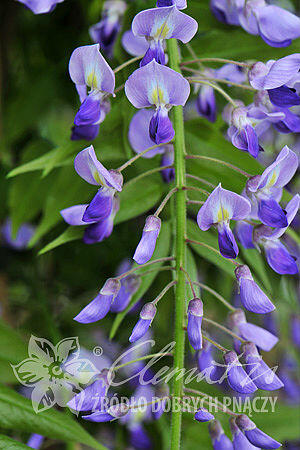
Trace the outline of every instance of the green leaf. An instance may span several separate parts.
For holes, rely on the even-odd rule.
[[[126,315],[129,310],[137,303],[150,287],[159,273],[159,271],[153,272],[141,277],[141,284],[138,290],[133,297],[130,302],[127,308],[123,312],[118,313],[112,325],[109,338],[113,339],[118,329]],[[156,259],[164,257],[169,256],[171,237],[171,226],[169,222],[163,222],[162,225],[161,230],[152,259]],[[138,272],[141,274],[147,271],[151,268],[155,268],[159,269],[164,263],[157,263],[152,266],[143,268]],[[134,267],[139,267],[136,263]]]
[[[52,250],[57,247],[64,244],[75,240],[80,239],[83,237],[84,229],[83,227],[70,226],[60,235],[55,239],[48,244],[39,251],[38,255],[42,255],[47,252]]]
[[[8,429],[41,434],[41,435],[55,439],[66,441],[73,441],[85,444],[95,449],[102,450],[106,448],[100,444],[81,427],[70,415],[51,409],[36,414],[32,407],[31,401],[9,388],[0,384],[0,427],[4,429]]]
[[[1,320],[0,321],[0,359],[8,362],[9,363],[16,363],[23,359],[27,356],[27,348],[19,333],[12,328]]]
[[[19,450],[32,448],[26,445],[11,438],[7,436],[1,434],[0,437],[0,449],[7,450]]]
[[[234,270],[235,266],[231,262],[225,258],[219,253],[218,246],[217,234],[213,234],[211,231],[201,231],[195,222],[188,220],[187,233],[189,239],[202,242],[205,246],[194,244],[190,244],[194,251],[202,257],[210,262],[227,273],[234,278]],[[212,248],[207,248],[205,245],[206,245]]]
[[[158,202],[162,195],[164,186],[158,175],[150,178],[143,178],[135,182],[131,182],[126,185],[125,183],[123,190],[120,194],[120,209],[116,216],[115,223],[120,223],[138,216],[152,208]]]

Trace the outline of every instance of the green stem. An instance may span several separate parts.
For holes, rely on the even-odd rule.
[[[178,281],[174,280],[167,285],[165,287],[160,293],[152,302],[155,305],[159,302],[170,288],[176,284],[178,283],[176,282]]]
[[[216,298],[222,302],[227,308],[235,312],[236,308],[231,305],[230,303],[225,300],[223,296],[222,296],[217,292],[213,289],[206,285],[202,283],[193,281],[195,282],[192,283],[194,284],[209,292]]]
[[[190,83],[194,83],[206,85],[210,86],[221,94],[234,108],[237,108],[238,105],[236,103],[231,97],[229,94],[216,84],[208,81],[194,79],[192,78],[187,78]]]
[[[172,196],[177,190],[177,188],[176,187],[169,191],[169,192],[165,197],[154,214],[157,218],[162,211],[169,200]]]
[[[175,106],[173,109],[173,123],[175,131],[175,140],[174,145],[176,184],[177,189],[176,196],[176,274],[177,282],[175,290],[175,328],[174,339],[176,343],[174,351],[174,369],[179,370],[184,369],[185,333],[184,329],[185,309],[185,295],[186,291],[185,282],[185,275],[181,268],[186,268],[186,246],[185,242],[186,228],[186,191],[184,188],[185,184],[185,142],[184,131],[183,110],[182,106]],[[171,450],[180,450],[182,414],[181,409],[172,411],[171,436]],[[171,68],[180,73],[180,60],[179,51],[176,39],[169,39],[167,43],[168,52]],[[172,392],[173,396],[178,398],[182,396],[183,390],[183,381],[182,376],[174,379]]]
[[[215,62],[232,64],[237,65],[243,67],[249,68],[250,66],[250,64],[245,63],[232,60],[230,60],[222,58],[207,57],[205,58],[197,58],[193,60],[181,62],[181,66],[197,63],[208,62]]]
[[[141,157],[142,157],[148,152],[154,149],[167,145],[168,144],[162,143],[164,144],[159,144],[152,146],[137,154],[133,157],[127,161],[121,166],[117,169],[120,172],[129,166],[134,162]],[[172,142],[171,140],[169,143]]]
[[[172,165],[169,165],[165,166],[157,167],[153,169],[152,169],[141,174],[133,178],[126,183],[123,188],[126,186],[130,185],[145,177],[146,177],[155,173],[157,173],[165,169],[171,168],[174,166]]]
[[[173,261],[174,259],[175,258],[171,256],[169,257],[164,257],[144,263],[144,264],[133,268],[126,272],[125,272],[117,277],[115,278],[119,280],[120,280],[137,271],[144,268],[145,267],[160,262]]]
[[[220,329],[234,338],[238,340],[243,343],[246,342],[246,341],[235,333],[225,327],[214,321],[205,317],[203,317],[203,321],[211,324]]]
[[[114,69],[114,72],[115,74],[122,70],[124,68],[131,64],[136,62],[140,60],[141,58],[141,56],[136,56],[138,57],[135,57],[125,62]]]
[[[232,164],[219,159],[202,155],[186,155],[186,159],[197,159],[210,161],[215,162],[219,164],[221,164],[235,171],[248,178],[250,178],[252,175],[235,166]]]
[[[113,367],[113,371],[116,371],[129,365],[134,363],[148,359],[150,359],[162,356],[172,356],[172,353],[170,352],[165,352],[163,353],[158,353],[145,355],[136,359],[132,360],[117,366]]]

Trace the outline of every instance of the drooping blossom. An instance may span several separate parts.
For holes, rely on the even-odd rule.
[[[203,316],[203,304],[202,300],[198,298],[194,298],[194,299],[190,301],[188,305],[188,309],[187,313],[188,315],[187,332],[189,341],[192,347],[196,350],[200,350],[202,347],[202,333],[201,329]]]
[[[81,103],[81,105],[75,117],[71,140],[77,140],[81,139],[92,140],[98,135],[100,123],[104,120],[106,115],[110,108],[109,102],[107,98],[109,94],[113,95],[115,84],[115,77],[114,73],[101,54],[99,44],[81,46],[74,50],[71,56],[69,64],[69,70],[70,76],[76,87]]]
[[[233,449],[236,450],[258,450],[258,448],[250,443],[246,437],[243,433],[238,427],[236,423],[236,419],[235,417],[231,417],[229,421],[230,427],[231,432],[233,440]]]
[[[245,370],[251,379],[258,389],[267,390],[273,391],[282,388],[283,384],[274,371],[268,367],[268,365],[263,361],[262,357],[259,353],[254,343],[250,342],[241,345],[241,347],[243,366]]]
[[[267,261],[271,268],[276,272],[282,275],[285,274],[294,274],[298,273],[298,269],[296,261],[297,258],[293,257],[284,245],[279,239],[284,233],[294,218],[298,211],[300,203],[300,197],[297,193],[290,201],[285,208],[287,223],[287,225],[282,228],[273,229],[264,225],[257,227],[254,232],[254,241],[264,248]]]
[[[196,107],[198,114],[202,117],[204,117],[211,122],[216,122],[217,107],[214,89],[208,85],[204,85],[196,84],[196,92],[198,92],[196,103]],[[230,86],[230,81],[237,83],[242,83],[246,80],[246,76],[239,66],[231,64],[226,64],[218,69],[207,69],[201,70],[200,75],[202,77],[215,78],[224,80],[228,80]]]
[[[231,329],[238,335],[247,341],[252,342],[260,348],[265,351],[269,351],[275,346],[278,341],[278,337],[277,337],[268,331],[263,328],[251,323],[247,322],[245,314],[240,308],[235,311],[228,314],[228,322],[230,330]]]
[[[110,309],[114,299],[117,295],[121,287],[121,284],[119,280],[115,278],[111,278],[106,281],[96,297],[74,318],[77,322],[84,323],[92,323],[102,319],[106,316]]]
[[[125,2],[121,0],[109,0],[104,2],[102,14],[100,22],[90,27],[89,32],[92,39],[94,43],[100,44],[101,48],[106,55],[110,58],[112,57],[114,45],[121,27],[120,21],[127,7]]]
[[[109,422],[113,420],[119,419],[128,413],[129,408],[127,404],[125,403],[118,403],[115,405],[113,405],[106,409],[103,408],[103,410],[94,412],[88,415],[82,416],[82,418],[89,421],[101,423],[104,422]]]
[[[197,365],[199,372],[205,375],[205,379],[209,382],[213,383],[222,380],[224,372],[224,366],[216,363],[214,359],[213,350],[211,344],[207,340],[203,340],[203,348],[197,351],[196,356]]]
[[[238,4],[243,2],[243,0],[210,0],[210,7],[213,13],[218,20],[224,23],[234,25],[239,25]]]
[[[21,224],[14,239],[12,232],[12,223],[10,219],[7,219],[1,228],[1,233],[4,244],[11,248],[15,250],[25,250],[27,247],[29,242],[33,236],[35,231],[35,227],[33,225],[25,223]]]
[[[258,428],[257,427],[254,422],[249,419],[246,415],[242,414],[236,418],[236,423],[241,430],[245,435],[251,444],[259,448],[268,449],[276,449],[282,446],[281,444],[269,436]]]
[[[149,47],[145,55],[140,64],[142,66],[146,65],[154,59],[161,64],[165,64],[165,56],[163,46],[163,40],[166,39],[175,38],[185,43],[189,42],[193,37],[197,31],[198,25],[194,19],[178,10],[176,5],[172,5],[164,7],[154,8],[142,11],[135,16],[132,23],[132,31],[135,36],[142,36],[146,37],[149,44]]]
[[[207,422],[213,420],[214,418],[213,414],[210,413],[206,408],[202,407],[203,408],[198,409],[194,416],[195,420],[196,420],[200,422]]]
[[[261,314],[265,314],[272,311],[276,308],[271,301],[253,279],[251,272],[248,266],[244,265],[239,265],[235,270],[235,275],[237,279],[239,287],[241,302],[245,309],[252,312]]]
[[[300,79],[299,75],[300,65],[300,53],[296,53],[282,58],[276,61],[275,60],[271,60],[266,63],[260,62],[255,63],[248,72],[249,82],[255,89],[262,90],[267,90],[271,101],[276,106],[285,108],[300,104],[300,98],[294,88],[295,83],[299,83]]]
[[[274,162],[260,175],[258,175],[249,179],[246,184],[246,193],[253,203],[252,212],[257,210],[257,217],[266,225],[278,228],[284,228],[288,226],[286,214],[278,202],[280,200],[282,193],[282,188],[293,178],[298,166],[298,158],[296,154],[286,146],[281,151]]]
[[[230,125],[227,131],[228,136],[235,147],[239,149],[248,153],[255,158],[257,158],[258,154],[261,149],[258,138],[255,128],[254,124],[254,120],[249,116],[249,108],[244,106],[240,106],[232,109],[231,117],[229,123]]]
[[[260,35],[263,40],[269,45],[275,47],[285,47],[291,44],[292,40],[300,37],[300,18],[288,11],[276,5],[270,5],[264,0],[248,0],[242,2],[239,6],[239,21],[241,26],[249,33],[255,35]]]
[[[140,313],[140,317],[133,330],[129,338],[130,343],[131,342],[135,342],[143,337],[147,332],[155,316],[157,311],[156,306],[152,303],[146,303],[143,307]]]
[[[26,445],[31,448],[38,450],[42,447],[45,437],[39,434],[34,433],[32,434],[31,434],[28,440]]]
[[[227,258],[236,258],[238,254],[238,248],[233,234],[229,226],[230,224],[230,220],[241,220],[245,218],[249,215],[251,208],[250,202],[242,196],[228,190],[222,188],[220,183],[209,196],[202,207],[200,209],[197,216],[197,222],[200,229],[204,231],[208,230],[212,225],[216,225],[218,229],[218,238],[220,251],[223,256]]]
[[[208,427],[209,432],[211,440],[212,440],[213,448],[215,450],[233,450],[233,446],[231,441],[230,440],[225,434],[220,422],[217,420],[213,420],[209,422]]]
[[[157,239],[159,235],[161,226],[161,222],[160,218],[153,215],[146,217],[146,222],[143,230],[142,237],[135,251],[133,258],[138,264],[144,264],[150,260],[154,252]]]
[[[61,214],[65,221],[70,225],[89,225],[85,231],[83,241],[89,244],[96,242],[100,242],[111,234],[113,227],[113,220],[119,208],[119,200],[116,193],[122,190],[123,179],[121,174],[114,170],[107,170],[100,162],[96,156],[93,146],[90,146],[79,153],[75,158],[74,165],[76,172],[86,181],[90,184],[95,185],[100,187],[93,199],[89,204],[76,205],[62,210]]]
[[[83,411],[92,411],[99,408],[104,402],[106,398],[109,387],[108,373],[108,369],[103,369],[99,375],[97,375],[96,379],[89,385],[84,389],[73,397],[68,403],[69,408],[73,410],[78,412]]]
[[[180,105],[184,105],[188,98],[190,91],[190,87],[188,81],[179,73],[152,60],[149,64],[138,69],[129,77],[125,84],[125,92],[128,99],[136,108],[140,109],[155,106],[155,112],[150,120],[149,129],[149,133],[150,137],[155,144],[167,143],[173,138],[175,133],[171,122],[168,116],[168,112],[172,106]]]
[[[140,109],[133,117],[129,126],[128,139],[134,151],[139,153],[153,146],[153,142],[149,134],[149,127],[153,114],[151,110],[147,109]],[[144,158],[151,158],[157,155],[161,155],[161,162],[160,164],[162,167],[174,165],[174,148],[172,144],[165,144],[167,145],[150,150],[143,155]],[[167,183],[169,183],[175,179],[175,171],[173,167],[162,169],[161,173],[163,180]]]
[[[137,274],[132,273],[125,277],[121,278],[121,287],[110,308],[110,311],[116,313],[123,311],[128,305],[132,297],[138,289],[141,283],[141,279]],[[126,260],[122,263],[121,263],[116,273],[116,277],[117,276],[121,275],[132,267],[129,261]]]
[[[249,376],[247,374],[239,360],[237,355],[235,351],[231,350],[223,355],[224,361],[227,367],[227,380],[229,385],[233,390],[242,394],[251,394],[257,390],[256,386]]]
[[[64,0],[16,0],[23,4],[35,14],[43,14],[47,13],[52,12],[58,3],[62,3]]]

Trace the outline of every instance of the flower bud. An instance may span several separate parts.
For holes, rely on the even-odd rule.
[[[142,237],[136,249],[133,259],[139,264],[144,264],[150,260],[154,252],[157,239],[160,231],[161,225],[161,221],[157,216],[152,215],[147,217],[145,225],[143,231]]]
[[[202,334],[201,329],[203,314],[203,305],[202,300],[198,298],[195,298],[189,302],[188,309],[188,321],[187,328],[188,338],[191,345],[196,351],[202,348]]]
[[[145,335],[149,328],[155,316],[157,310],[155,305],[152,303],[146,303],[143,307],[140,313],[140,318],[134,328],[129,339],[129,341],[133,343],[140,339]]]

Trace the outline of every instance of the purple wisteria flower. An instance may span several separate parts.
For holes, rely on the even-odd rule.
[[[260,62],[255,63],[248,72],[249,82],[255,89],[262,90],[267,90],[270,99],[273,104],[279,107],[289,107],[300,104],[300,98],[294,88],[295,83],[299,83],[300,79],[299,75],[300,63],[300,53],[289,55],[276,61],[275,60],[271,60],[266,63]]]
[[[109,422],[113,420],[119,419],[128,413],[129,408],[127,404],[123,403],[118,403],[120,404],[113,405],[108,408],[109,409],[104,409],[100,411],[93,412],[92,414],[86,416],[82,416],[82,418],[89,421],[101,423],[102,422]]]
[[[115,278],[109,278],[105,283],[101,289],[96,297],[74,318],[77,322],[84,323],[92,323],[102,319],[106,316],[109,311],[114,300],[121,288],[121,284],[119,280]]]
[[[147,332],[155,316],[157,311],[156,307],[153,303],[149,302],[151,303],[146,303],[143,307],[140,313],[140,317],[133,330],[129,338],[129,340],[131,343],[135,342],[143,337]]]
[[[228,314],[228,323],[230,328],[238,335],[247,341],[253,342],[258,347],[265,351],[269,351],[275,346],[278,341],[278,337],[277,337],[268,331],[254,324],[247,322],[245,314],[240,308],[235,311]]]
[[[94,410],[100,406],[103,401],[105,401],[109,387],[108,374],[108,369],[103,369],[101,372],[93,382],[80,392],[73,397],[67,404],[71,409],[78,412],[83,411],[90,411]]]
[[[140,109],[155,106],[156,110],[150,121],[149,130],[149,134],[152,140],[156,144],[167,143],[173,138],[175,133],[171,122],[168,116],[168,112],[172,106],[185,105],[190,93],[190,87],[188,81],[179,73],[152,60],[149,64],[138,69],[129,77],[125,84],[125,92],[128,99],[136,108]]]
[[[199,228],[204,231],[208,230],[212,225],[216,225],[218,229],[218,238],[220,251],[223,256],[227,258],[236,258],[238,254],[238,248],[233,234],[229,226],[231,220],[241,220],[245,218],[249,215],[251,208],[250,202],[242,196],[228,190],[222,188],[220,183],[210,195],[198,212],[197,221]]]
[[[231,350],[224,354],[223,358],[225,363],[227,367],[227,380],[229,385],[233,390],[242,394],[249,394],[253,393],[258,389],[254,383],[251,379],[247,374],[239,360],[237,355],[235,351]]]
[[[282,446],[281,444],[266,434],[256,427],[255,423],[250,420],[246,415],[242,414],[236,418],[236,423],[241,430],[245,435],[251,444],[259,448],[268,449],[276,449]]]
[[[126,52],[132,56],[143,56],[147,51],[149,47],[149,45],[145,37],[141,36],[135,36],[132,31],[133,30],[127,30],[123,35],[121,40],[123,48],[127,51]]]
[[[269,45],[275,47],[285,47],[291,44],[292,40],[300,37],[300,18],[288,11],[276,5],[270,5],[264,0],[248,0],[242,2],[239,6],[239,21],[241,26],[249,33],[255,35],[260,35],[263,40]]]
[[[161,222],[160,218],[153,215],[146,217],[146,220],[141,239],[135,251],[133,258],[138,264],[144,264],[150,260],[154,252],[157,239],[158,238],[161,226]]]
[[[217,113],[216,100],[214,90],[211,86],[205,85],[196,84],[196,92],[200,91],[199,92],[196,102],[196,107],[198,114],[202,117],[204,117],[211,122],[215,122]],[[227,64],[218,69],[205,69],[200,72],[201,76],[210,78],[225,79],[232,82],[238,83],[242,83],[246,81],[246,76],[241,67],[231,64]]]
[[[237,237],[242,246],[247,249],[255,248],[255,246],[253,242],[253,234],[254,226],[244,221],[238,221],[234,230]]]
[[[259,151],[262,150],[259,144],[258,137],[254,125],[254,120],[249,115],[249,107],[239,106],[241,107],[233,108],[232,111],[229,126],[227,133],[233,145],[237,148],[248,153],[255,158],[257,158]]]
[[[282,228],[278,228],[274,230],[268,227],[263,225],[255,229],[254,234],[254,241],[263,246],[268,264],[276,272],[280,274],[294,274],[298,273],[298,269],[296,259],[292,256],[284,245],[279,239],[284,233],[298,212],[300,204],[300,197],[298,193],[292,199],[285,208],[287,221],[287,226]]]
[[[29,439],[28,440],[26,445],[31,448],[38,450],[42,447],[45,437],[39,434],[34,433],[32,434],[31,434]]]
[[[141,278],[133,273],[121,279],[121,287],[111,306],[110,311],[117,313],[123,311],[128,305],[132,297],[138,289],[141,283]],[[117,276],[121,275],[132,267],[128,260],[125,260],[123,264],[121,264],[119,269],[118,269],[116,274]]]
[[[52,12],[58,3],[62,3],[64,0],[16,0],[23,4],[35,14],[43,14],[47,13]]]
[[[74,163],[75,170],[82,178],[90,184],[95,185],[100,187],[93,199],[89,204],[76,205],[62,210],[61,214],[65,221],[70,225],[89,225],[85,232],[83,239],[85,243],[90,244],[96,242],[100,242],[111,234],[113,227],[113,220],[119,208],[119,200],[115,193],[122,191],[123,178],[120,172],[113,170],[107,170],[100,162],[96,156],[93,146],[90,146],[79,153],[76,157]]]
[[[210,413],[206,408],[202,407],[203,408],[198,409],[194,416],[195,420],[199,421],[200,422],[207,422],[213,420],[214,418],[213,414]]]
[[[27,247],[29,242],[33,236],[35,231],[35,227],[33,225],[25,223],[20,226],[18,230],[15,238],[12,237],[12,223],[10,219],[7,219],[1,228],[2,239],[7,246],[15,250],[25,250]]]
[[[257,216],[264,224],[272,227],[281,228],[287,227],[288,223],[286,213],[281,207],[278,202],[280,200],[282,193],[282,188],[293,178],[298,166],[298,158],[296,154],[286,146],[281,151],[274,162],[264,171],[262,175],[258,175],[249,179],[246,184],[246,192],[252,203],[252,215],[257,211]]]
[[[163,40],[166,39],[175,38],[185,43],[189,42],[193,37],[197,31],[198,27],[197,21],[177,9],[176,5],[172,5],[164,7],[154,8],[142,11],[135,16],[132,23],[132,31],[135,36],[142,36],[146,37],[149,44],[149,47],[145,55],[140,64],[142,66],[146,65],[154,59],[161,64],[165,64],[165,56],[163,46]]]
[[[112,57],[114,45],[121,27],[120,21],[127,7],[125,2],[121,0],[109,0],[104,2],[102,14],[100,22],[90,27],[89,32],[92,39],[94,43],[99,43],[104,53],[110,58]]]
[[[99,44],[81,46],[74,50],[69,61],[69,70],[70,76],[75,85],[79,95],[81,105],[75,117],[74,122],[71,139],[76,140],[82,139],[91,140],[97,136],[99,131],[99,125],[104,119],[110,108],[107,98],[109,94],[113,95],[115,84],[115,77],[114,73],[101,54]]]
[[[201,350],[197,351],[196,355],[197,365],[199,372],[205,374],[206,379],[212,382],[217,382],[222,379],[224,371],[224,366],[216,364],[212,351],[212,346],[207,340],[203,340],[203,347]]]
[[[231,432],[233,439],[233,446],[234,450],[258,450],[258,448],[250,443],[246,437],[243,433],[238,427],[236,423],[236,419],[235,417],[231,417],[229,421]]]
[[[253,279],[251,272],[248,266],[244,265],[239,265],[235,270],[235,275],[237,279],[239,287],[241,302],[245,309],[252,312],[262,314],[268,313],[274,310],[276,308],[273,304],[262,290]]]
[[[188,305],[188,309],[187,313],[188,315],[187,332],[189,341],[192,347],[196,350],[200,350],[202,347],[202,333],[201,329],[203,316],[203,304],[202,300],[198,298],[194,298],[194,299],[190,301]]]
[[[283,384],[274,371],[268,367],[268,365],[263,361],[262,357],[259,353],[254,343],[248,342],[244,344],[243,343],[241,348],[242,354],[243,367],[258,389],[267,390],[276,390],[282,388]]]
[[[239,25],[239,15],[238,17],[239,10],[238,6],[243,3],[243,0],[210,0],[210,7],[213,13],[218,20],[224,23],[234,25]]]
[[[214,420],[209,422],[208,427],[214,450],[233,450],[233,446],[231,441],[230,440],[225,434],[220,422],[218,420]]]
[[[135,152],[139,153],[153,146],[153,142],[149,134],[149,130],[151,119],[153,115],[152,111],[148,109],[140,109],[133,117],[129,127],[128,138],[131,145]],[[167,144],[164,146],[150,150],[143,155],[144,158],[151,158],[159,154],[162,155],[161,160],[161,167],[174,165],[174,148],[172,144]],[[175,179],[175,171],[173,167],[162,169],[161,173],[163,180],[167,183],[169,183]]]

